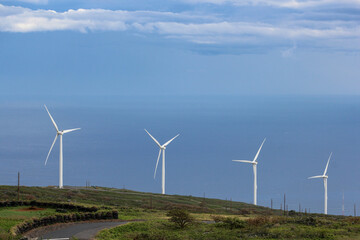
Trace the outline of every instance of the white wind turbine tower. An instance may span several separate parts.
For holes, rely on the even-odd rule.
[[[326,175],[330,159],[331,159],[332,153],[333,152],[331,152],[327,162],[327,164],[324,172],[323,175],[316,176],[310,177],[307,179],[319,178],[323,178],[324,184],[324,214],[327,214],[327,198],[328,200],[327,193],[327,182],[328,176]]]
[[[66,130],[59,130],[58,127],[55,122],[47,108],[45,104],[44,106],[56,130],[56,135],[54,140],[48,153],[45,163],[46,166],[47,162],[47,161],[54,145],[56,141],[58,136],[59,136],[60,140],[59,162],[59,188],[62,189],[63,187],[63,152],[62,135],[66,133],[72,132],[73,131],[81,129],[79,128],[72,129]]]
[[[180,134],[177,135],[165,143],[166,144],[160,145],[160,143],[145,129],[144,129],[147,133],[155,142],[159,147],[160,148],[157,160],[154,175],[154,177],[155,179],[158,163],[162,152],[162,194],[165,194],[165,150],[166,148],[174,139],[180,135]]]
[[[254,179],[254,205],[257,205],[257,163],[258,165],[257,159],[264,143],[266,139],[267,138],[265,138],[262,143],[260,147],[253,160],[254,161],[244,160],[231,160],[237,162],[251,163],[253,165]]]

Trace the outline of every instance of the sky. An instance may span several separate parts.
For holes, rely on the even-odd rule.
[[[359,69],[360,4],[358,0],[335,1],[331,0],[304,1],[284,0],[263,1],[259,0],[190,0],[168,1],[104,1],[0,0],[0,73],[2,94],[34,95],[45,94],[100,95],[119,94],[137,95],[166,94],[174,95],[221,94],[245,95],[260,94],[358,94],[360,90],[358,81]]]
[[[252,179],[250,167],[235,165],[230,161],[234,158],[252,158],[263,138],[268,137],[261,156],[264,166],[259,165],[259,204],[268,206],[272,197],[279,206],[283,192],[287,193],[292,208],[297,209],[299,202],[318,212],[322,211],[323,188],[321,181],[308,182],[305,178],[322,172],[330,151],[334,152],[334,161],[329,168],[334,180],[329,178],[329,212],[340,214],[342,192],[346,192],[347,214],[351,214],[352,205],[360,196],[356,173],[352,173],[346,166],[358,166],[358,133],[360,83],[358,79],[360,72],[360,0],[304,0],[177,0],[124,1],[106,0],[0,0],[0,128],[0,160],[8,163],[0,171],[0,181],[4,184],[15,184],[17,170],[23,173],[24,185],[44,186],[57,184],[57,144],[46,168],[43,163],[54,136],[53,128],[43,107],[45,103],[61,127],[67,128],[82,127],[80,131],[64,137],[64,185],[84,185],[87,179],[95,185],[120,187],[125,186],[138,191],[160,192],[160,179],[152,180],[158,149],[142,129],[146,128],[163,142],[180,133],[180,137],[169,146],[167,184],[168,193],[212,197],[252,202],[252,185],[243,183]],[[346,164],[338,163],[341,158]]]

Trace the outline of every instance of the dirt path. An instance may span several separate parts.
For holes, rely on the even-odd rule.
[[[57,224],[49,226],[36,229],[29,232],[25,235],[30,238],[49,239],[55,239],[64,238],[64,239],[68,238],[75,237],[80,240],[84,240],[93,239],[97,233],[101,230],[108,228],[116,227],[116,226],[129,223],[125,221],[98,221],[96,222],[82,222],[62,224]]]

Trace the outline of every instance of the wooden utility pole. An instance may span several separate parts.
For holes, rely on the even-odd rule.
[[[18,202],[20,199],[20,172],[18,172]]]
[[[271,209],[273,209],[273,199],[271,199]]]
[[[284,194],[284,205],[283,203],[284,209],[284,215],[286,215],[286,194]]]

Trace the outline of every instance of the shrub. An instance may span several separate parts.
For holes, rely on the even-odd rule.
[[[352,224],[356,224],[360,223],[360,217],[350,217],[346,219],[348,220],[347,221]]]
[[[222,226],[223,226],[230,229],[237,229],[246,227],[246,222],[234,217],[233,218],[229,217],[222,219]]]
[[[311,217],[302,217],[297,219],[296,222],[296,223],[310,226],[315,226],[317,225],[317,221],[316,218],[309,216]]]
[[[225,217],[216,215],[213,215],[211,216],[213,220],[215,223],[222,222],[224,221]]]
[[[294,211],[294,210],[290,210],[288,213],[289,216],[294,216],[298,214]]]
[[[55,211],[59,213],[67,213],[68,211],[68,210],[60,208],[57,208]]]
[[[178,227],[183,228],[187,225],[191,224],[194,220],[192,216],[185,210],[181,209],[171,209],[166,215],[170,217],[169,221],[175,223]]]
[[[270,222],[270,218],[266,217],[254,217],[256,218],[251,218],[247,220],[247,222],[249,226],[257,226],[255,227],[261,226],[267,224],[271,223]]]

